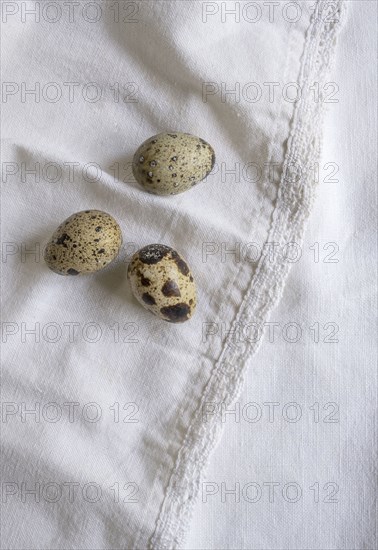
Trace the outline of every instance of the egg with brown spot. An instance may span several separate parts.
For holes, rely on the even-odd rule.
[[[138,182],[147,192],[159,195],[173,195],[181,193],[191,188],[205,178],[213,169],[215,161],[215,154],[213,148],[203,139],[187,133],[172,132],[158,134],[146,140],[137,150],[133,159],[132,169],[135,178]]]
[[[120,227],[114,218],[106,212],[95,210],[86,210],[74,214],[61,223],[53,234],[44,251],[44,259],[50,269],[56,273],[63,275],[81,275],[95,272],[104,268],[117,257],[122,243],[122,235]]]
[[[185,260],[171,247],[161,244],[151,244],[137,251],[131,259],[128,269],[128,276],[133,294],[140,303],[147,309],[160,318],[169,322],[178,323],[186,321],[192,317],[197,303],[195,282],[190,269]]]

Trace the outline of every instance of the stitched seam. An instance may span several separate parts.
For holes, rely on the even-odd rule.
[[[289,242],[301,243],[305,227],[315,196],[316,182],[313,178],[311,168],[319,158],[322,139],[321,126],[324,113],[322,97],[322,88],[331,66],[336,37],[342,22],[345,5],[343,0],[334,0],[333,5],[338,18],[330,21],[319,16],[320,10],[315,10],[307,32],[298,81],[302,94],[301,99],[296,103],[278,193],[268,240],[283,245]],[[211,452],[219,438],[223,426],[216,414],[204,423],[202,417],[203,404],[209,401],[231,405],[240,393],[248,359],[259,347],[261,339],[249,345],[244,342],[233,343],[231,330],[202,396],[201,403],[194,416],[186,434],[170,479],[155,531],[149,542],[149,548],[173,549],[182,546],[192,512],[195,499],[199,492],[202,473]],[[249,288],[232,326],[244,325],[252,321],[261,326],[268,318],[281,296],[290,265],[282,254],[277,253],[274,263],[266,256],[261,256]],[[319,82],[319,102],[313,101],[309,88],[314,81]],[[322,5],[322,0],[317,0],[317,9]],[[298,168],[301,176],[298,180]]]

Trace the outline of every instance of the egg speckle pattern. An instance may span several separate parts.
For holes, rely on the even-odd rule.
[[[162,133],[151,137],[142,144],[135,153],[132,166],[134,177],[147,192],[160,195],[173,195],[181,193],[191,188],[205,178],[213,169],[215,161],[215,154],[213,148],[204,140],[191,134],[177,133]]]
[[[128,276],[133,294],[142,305],[160,318],[173,323],[180,323],[190,319],[194,312],[197,303],[195,282],[192,274],[187,264],[175,250],[165,245],[159,244],[151,244],[141,249],[134,254],[128,268]]]
[[[64,221],[56,230],[44,250],[44,258],[49,268],[56,273],[63,275],[80,275],[95,272],[105,267],[116,258],[122,243],[122,236],[120,228],[115,219],[107,213],[97,210],[86,210],[74,214]]]

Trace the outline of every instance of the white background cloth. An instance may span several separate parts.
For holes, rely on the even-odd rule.
[[[296,25],[279,15],[271,22],[266,12],[257,23],[238,22],[217,12],[204,20],[203,2],[131,2],[93,3],[80,2],[75,13],[65,9],[54,24],[54,8],[40,1],[41,17],[21,12],[36,3],[5,2],[8,15],[4,23],[3,76],[6,86],[3,98],[3,194],[2,207],[3,279],[2,316],[3,324],[2,413],[3,465],[2,544],[4,548],[121,548],[170,547],[182,542],[181,529],[189,515],[188,503],[196,491],[190,452],[199,442],[188,432],[224,345],[218,331],[230,329],[255,271],[256,263],[221,253],[239,243],[256,243],[261,247],[266,240],[277,198],[279,175],[269,179],[267,162],[283,163],[295,105],[282,97],[282,86],[299,80],[311,12],[305,3]],[[208,472],[207,482],[233,484],[297,481],[309,499],[308,485],[331,483],[339,484],[339,504],[316,504],[304,498],[297,503],[261,501],[257,506],[209,497],[207,505],[198,502],[188,547],[261,548],[299,547],[368,548],[372,542],[372,522],[367,512],[371,498],[372,450],[368,432],[373,405],[371,324],[365,324],[371,295],[372,213],[365,192],[373,183],[371,160],[373,136],[370,80],[356,80],[357,89],[342,86],[327,118],[327,149],[322,161],[340,164],[339,183],[321,183],[314,221],[302,260],[295,266],[274,321],[300,323],[306,335],[295,345],[281,339],[266,344],[252,360],[240,403],[276,401],[282,406],[294,400],[304,408],[301,422],[225,423],[226,433]],[[181,326],[169,325],[149,315],[133,300],[125,277],[129,255],[139,247],[158,241],[179,249],[194,271],[200,300],[195,318]],[[190,192],[169,199],[146,195],[131,178],[129,163],[137,146],[152,134],[171,129],[200,135],[214,146],[218,160],[214,174]],[[106,210],[120,222],[126,244],[115,264],[98,274],[80,278],[61,278],[48,270],[41,259],[42,248],[57,225],[73,212],[89,208]],[[373,20],[371,3],[361,3],[344,54],[352,83],[351,51],[372,56],[369,38]],[[318,321],[322,329],[327,321],[339,324],[339,344],[313,344],[309,327]],[[320,256],[324,257],[323,243],[337,242],[339,264],[314,263],[307,245],[320,242]],[[338,403],[340,423],[310,422],[313,404]],[[253,161],[261,171],[260,179],[243,175],[243,167]],[[249,82],[259,83],[263,96],[251,104]],[[356,130],[365,157],[353,155]],[[278,91],[271,102],[266,82],[278,83]],[[240,97],[221,97],[240,83]],[[203,330],[211,325],[219,334],[203,339]],[[214,90],[204,101],[203,87],[207,85]],[[202,251],[212,245],[214,253],[205,258]],[[241,167],[241,176],[225,173]],[[341,153],[338,143],[350,146]],[[207,3],[215,12],[220,4]],[[34,87],[37,96],[25,92]],[[339,68],[339,78],[348,72]]]
[[[241,416],[225,415],[223,440],[214,453],[206,475],[186,548],[311,549],[372,549],[377,547],[375,518],[376,510],[376,321],[375,317],[376,269],[375,199],[376,195],[376,53],[372,46],[377,10],[376,2],[348,2],[348,21],[340,37],[334,70],[330,80],[339,84],[338,103],[328,105],[326,116],[318,195],[305,238],[302,257],[292,268],[282,300],[269,321],[277,323],[273,343],[267,336],[258,354],[251,360],[244,390],[238,401]],[[295,338],[295,333],[286,332],[288,323],[295,323],[303,332],[297,343],[288,343],[287,338]],[[240,501],[235,503],[235,496],[225,492],[236,488]],[[314,330],[320,329],[317,343]],[[269,418],[269,407],[275,409]],[[332,337],[334,328],[339,332]]]

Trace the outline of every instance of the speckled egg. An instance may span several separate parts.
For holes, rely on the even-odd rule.
[[[191,134],[175,132],[177,133],[163,133],[153,136],[147,140],[139,147],[134,156],[132,165],[134,177],[145,190],[151,193],[161,195],[173,195],[181,193],[191,188],[205,178],[212,171],[215,161],[215,154],[213,148],[204,140]]]
[[[134,254],[128,268],[128,276],[133,294],[140,303],[147,309],[162,319],[174,323],[180,323],[188,320],[193,315],[196,305],[196,289],[194,280],[188,265],[174,249],[162,244],[151,244],[141,249]]]
[[[56,230],[44,250],[44,258],[49,268],[56,273],[63,275],[78,275],[91,273],[101,270],[116,258],[122,243],[122,235],[119,225],[113,217],[103,211],[95,210],[86,210],[74,214],[64,221]]]

